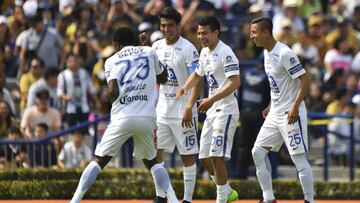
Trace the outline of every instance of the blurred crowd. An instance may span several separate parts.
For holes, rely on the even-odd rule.
[[[37,139],[50,133],[88,120],[94,117],[108,114],[111,107],[104,90],[106,87],[103,64],[115,51],[111,44],[113,31],[120,27],[129,27],[138,33],[147,32],[152,43],[163,37],[158,26],[158,13],[167,6],[174,6],[182,15],[181,34],[195,45],[200,52],[201,46],[197,38],[197,19],[207,15],[214,15],[221,19],[222,40],[232,47],[240,61],[255,60],[262,64],[262,49],[254,46],[253,42],[249,40],[249,22],[252,18],[263,16],[271,18],[274,24],[273,34],[277,40],[287,44],[295,51],[312,74],[310,87],[306,100],[308,112],[325,112],[333,114],[353,114],[357,123],[355,134],[360,137],[360,85],[359,81],[360,67],[360,0],[354,0],[148,0],[2,0],[0,7],[0,139],[19,140]],[[91,151],[83,141],[90,130],[85,129],[73,133],[70,139],[55,139],[36,148],[35,152],[35,164],[40,166],[75,167],[82,166],[91,159]],[[10,145],[0,145],[0,166],[29,167],[26,152],[26,146]],[[346,155],[347,143],[330,136],[331,154],[338,156]],[[345,122],[338,121],[328,125],[331,129],[348,135]],[[321,141],[319,133],[313,132],[314,137]]]

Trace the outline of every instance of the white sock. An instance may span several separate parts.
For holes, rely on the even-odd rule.
[[[184,195],[183,200],[185,200],[189,202],[192,202],[192,198],[196,181],[196,164],[193,165],[188,167],[183,167],[184,171],[183,175],[184,179]]]
[[[155,185],[157,187],[161,190],[166,191],[168,190],[170,184],[170,180],[168,174],[166,170],[162,164],[155,164],[150,170],[152,175],[154,179]],[[165,197],[165,196],[166,195],[162,196]]]
[[[217,187],[217,194],[216,203],[226,203],[228,194],[230,193],[232,189],[231,188],[229,184],[227,183],[224,185],[219,185],[215,186]]]
[[[88,165],[83,172],[81,177],[77,188],[71,201],[71,203],[79,203],[81,199],[82,199],[84,195],[93,183],[95,182],[97,175],[101,170],[101,168],[97,162],[93,161],[91,161]]]
[[[157,179],[152,172],[152,176],[154,181],[156,193],[156,197],[157,196],[164,198],[166,197],[166,192],[160,188],[158,184],[157,183]],[[164,162],[162,162],[158,164],[164,165]]]
[[[304,195],[304,199],[310,202],[311,203],[313,203],[314,199],[313,188],[313,176],[311,167],[307,159],[305,154],[302,154],[298,155],[292,155],[291,157],[296,167],[299,174],[299,178],[302,188]]]
[[[264,150],[256,146],[254,146],[252,150],[252,154],[253,158],[256,168],[256,172],[258,179],[260,185],[263,192],[263,195],[264,201],[272,200],[275,199],[273,192],[272,183],[271,171],[271,167],[269,159],[267,155],[268,153]]]

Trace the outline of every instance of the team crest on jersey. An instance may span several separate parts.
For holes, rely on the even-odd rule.
[[[198,52],[197,51],[193,51],[193,56],[194,58],[198,58],[199,56]]]
[[[168,80],[165,84],[165,85],[170,86],[176,87],[179,86],[177,78],[175,72],[171,67],[170,69],[167,65],[168,79]]]
[[[226,56],[226,60],[225,61],[226,63],[230,63],[234,61],[233,60],[231,56]]]
[[[290,60],[290,64],[293,65],[295,64],[296,60],[294,57],[291,57]]]
[[[212,88],[217,88],[219,87],[218,83],[215,78],[213,74],[211,74],[208,72],[206,73],[206,77],[209,87]]]

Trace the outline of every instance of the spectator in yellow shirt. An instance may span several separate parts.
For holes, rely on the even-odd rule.
[[[20,102],[20,109],[22,112],[25,108],[27,103],[27,98],[29,89],[32,84],[42,77],[43,72],[44,68],[44,62],[39,58],[33,58],[30,64],[30,71],[22,75],[19,81],[19,85],[21,97]]]

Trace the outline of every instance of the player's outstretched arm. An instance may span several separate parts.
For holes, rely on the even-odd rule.
[[[201,77],[200,76],[195,73],[197,72],[193,72],[189,77],[183,86],[178,90],[176,94],[176,98],[178,99],[190,89],[195,86],[201,81]]]
[[[119,90],[118,83],[116,79],[115,79],[108,81],[108,96],[111,102],[113,103],[119,96]]]

